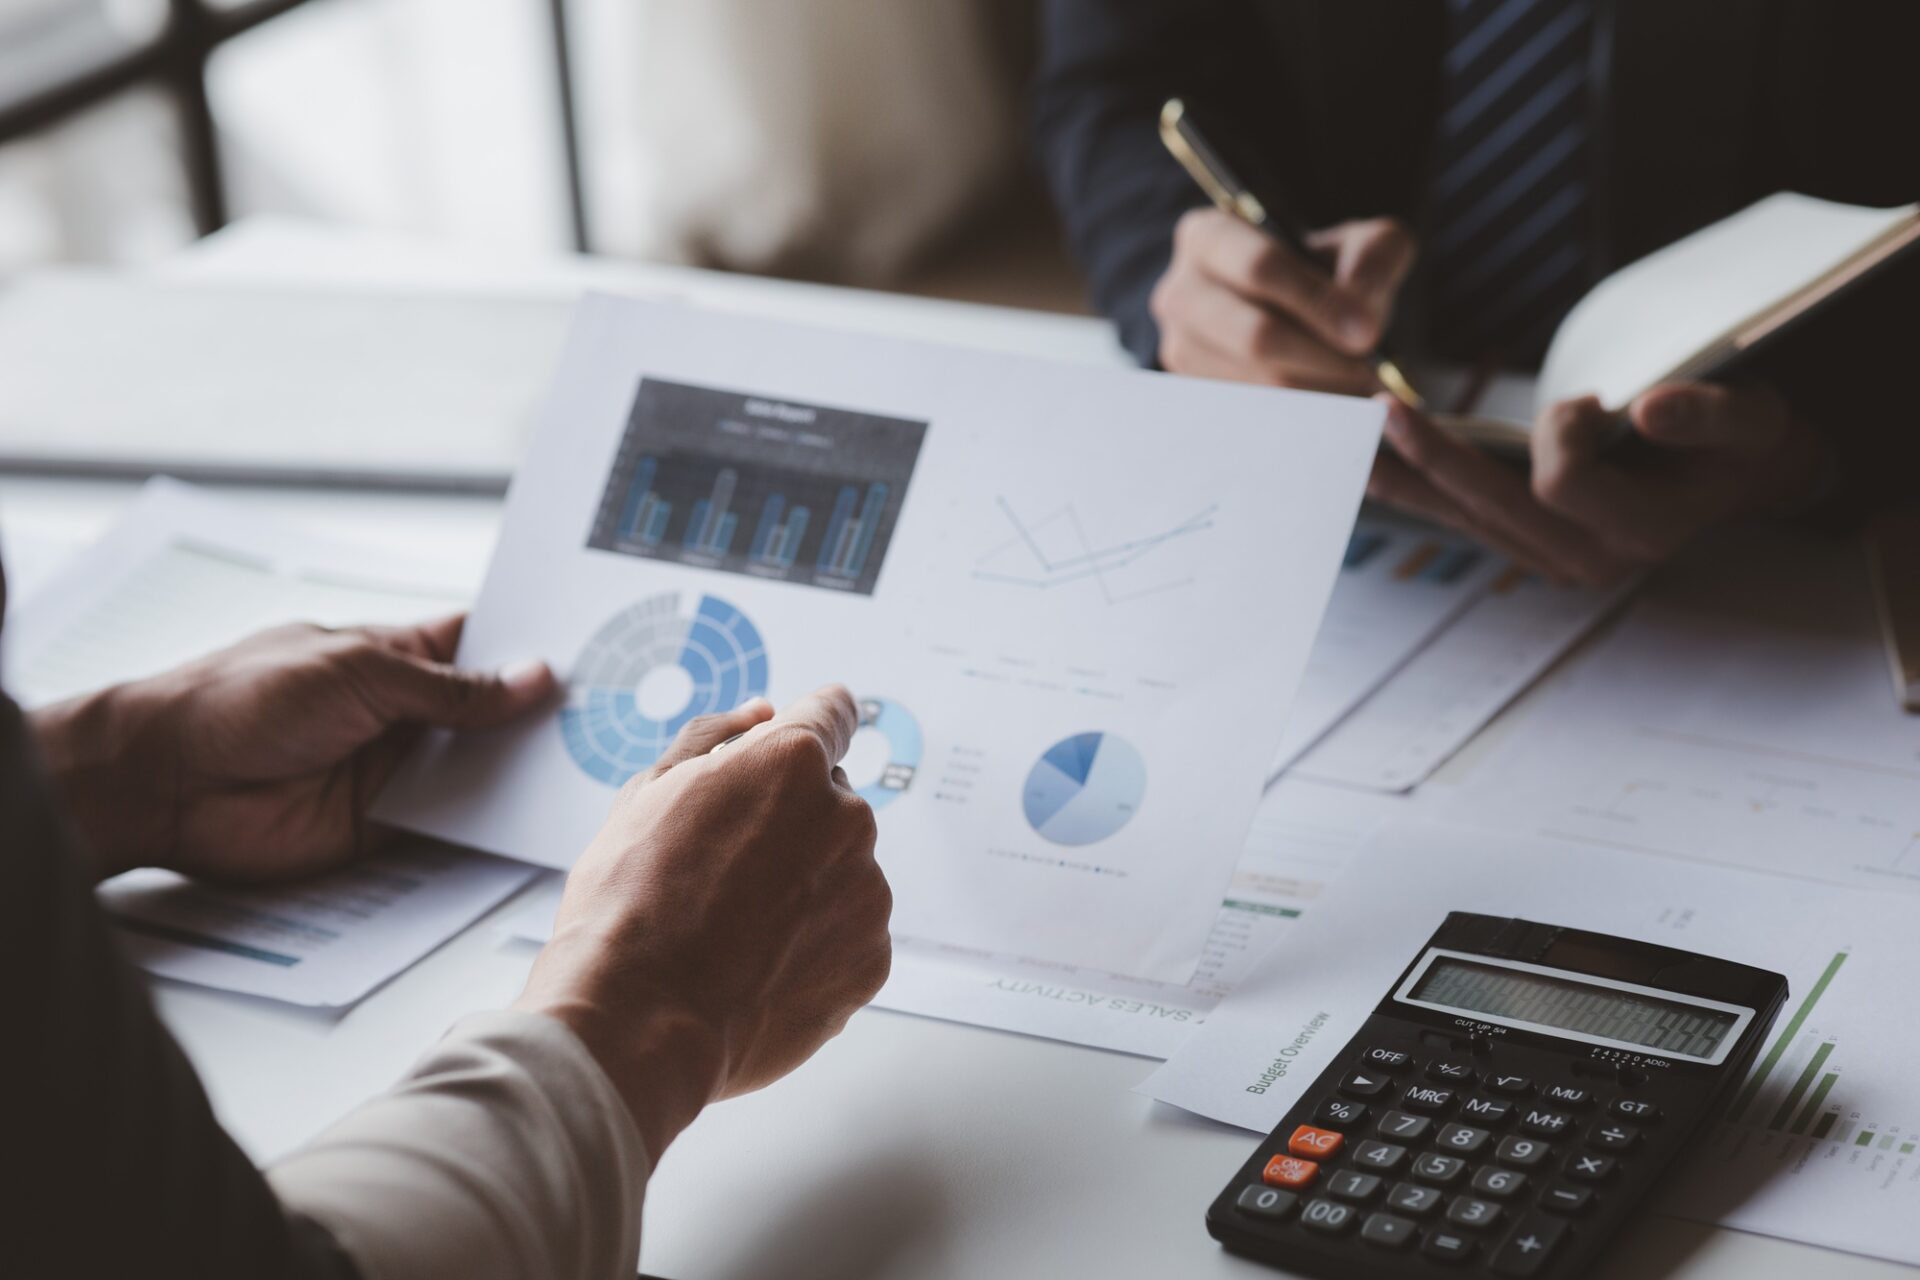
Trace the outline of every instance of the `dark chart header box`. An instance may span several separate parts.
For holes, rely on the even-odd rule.
[[[646,379],[640,385],[588,541],[591,548],[869,596],[873,592],[929,424],[741,392]]]

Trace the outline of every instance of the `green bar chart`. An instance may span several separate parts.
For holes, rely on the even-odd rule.
[[[1845,951],[1835,954],[1820,977],[1805,997],[1737,1096],[1730,1113],[1730,1119],[1736,1124],[1748,1120],[1753,1103],[1800,1033],[1813,1011],[1847,958]],[[1785,1127],[1783,1122],[1772,1127]]]

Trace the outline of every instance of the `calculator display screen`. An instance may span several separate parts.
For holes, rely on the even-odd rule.
[[[1504,1024],[1553,1032],[1596,1044],[1636,1048],[1656,1054],[1711,1063],[1723,1061],[1738,1033],[1751,1018],[1751,1011],[1627,984],[1507,961],[1467,956],[1434,950],[1404,985],[1398,998],[1429,1008],[1465,1014]]]

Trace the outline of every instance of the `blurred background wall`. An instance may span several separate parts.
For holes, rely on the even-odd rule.
[[[563,0],[584,220],[594,251],[1060,308],[1079,306],[1078,287],[1058,248],[1023,138],[1024,86],[1034,49],[1032,0]],[[204,75],[230,218],[275,213],[430,235],[502,252],[535,253],[575,247],[553,0],[306,0],[219,45]],[[0,145],[0,277],[42,261],[144,263],[195,238],[194,208],[181,162],[182,118],[166,93],[134,88],[106,104]],[[155,39],[184,6],[240,14],[258,0],[0,0],[0,105],[57,87],[109,53]]]

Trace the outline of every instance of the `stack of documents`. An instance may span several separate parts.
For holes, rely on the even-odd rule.
[[[106,538],[43,581],[8,618],[9,692],[30,707],[155,673],[271,626],[300,619],[330,625],[416,622],[459,609],[458,597],[383,553],[372,571],[365,550],[328,543],[290,528],[239,513],[215,499],[174,483],[155,480]],[[336,1007],[351,1005],[503,901],[536,873],[522,864],[415,839],[356,866],[292,886],[232,891],[191,884],[169,872],[142,869],[108,881],[100,892],[135,962],[161,976],[302,1005]]]

